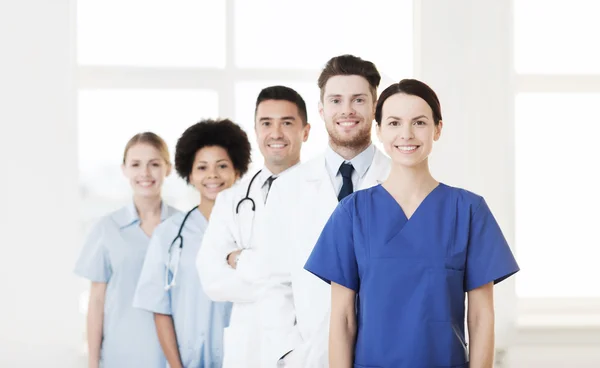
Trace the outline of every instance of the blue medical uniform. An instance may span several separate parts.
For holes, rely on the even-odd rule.
[[[132,303],[133,297],[150,239],[140,227],[140,220],[133,202],[128,205],[102,218],[94,227],[88,237],[75,267],[75,273],[93,282],[107,283],[105,298],[103,326],[103,337],[101,351],[101,366],[106,368],[131,367],[165,368],[166,363],[157,336],[152,313],[133,308]],[[161,221],[178,211],[163,202],[161,210]]]
[[[451,187],[440,183],[424,200],[409,220],[393,197],[381,185],[349,195],[340,203],[330,218],[305,266],[306,269],[327,282],[334,282],[357,292],[357,318],[358,324],[354,367],[416,368],[421,367],[468,367],[468,353],[464,330],[465,320],[465,293],[491,282],[497,283],[517,272],[519,268],[500,228],[483,198],[465,190]]]
[[[175,280],[175,284],[170,290],[166,290],[165,270],[169,262],[169,281],[172,280],[175,264],[169,261],[168,253],[169,247],[176,236],[185,216],[185,213],[179,213],[161,224],[154,232],[134,299],[134,306],[153,312],[172,316],[181,358],[184,368],[217,368],[222,366],[223,354],[223,330],[229,323],[232,305],[228,302],[213,302],[205,294],[201,285],[196,267],[196,256],[200,247],[205,230],[208,224],[205,218],[198,209],[194,209],[182,228],[183,245],[178,269]]]

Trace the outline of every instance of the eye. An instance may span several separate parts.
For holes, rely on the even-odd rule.
[[[221,164],[220,163],[219,168],[224,169],[228,168],[228,164]]]
[[[284,120],[283,125],[289,126],[293,125],[293,122],[291,121],[285,121]]]
[[[427,123],[421,120],[418,120],[414,122],[414,125],[421,126],[427,125],[425,124]]]
[[[363,98],[358,98],[354,100],[358,103],[364,103],[365,101],[365,99]]]
[[[133,167],[137,167],[140,165],[138,163],[134,163],[130,165]]]
[[[155,162],[155,163],[152,164],[152,166],[157,167],[161,166],[160,165],[160,164]]]
[[[197,169],[202,171],[205,170],[206,170],[206,166],[198,166]]]
[[[269,121],[265,121],[261,124],[264,126],[269,126],[270,124],[270,122]]]
[[[387,123],[389,124],[387,125],[392,126],[398,126],[400,123],[397,121],[395,120],[393,120]]]
[[[334,104],[338,104],[342,101],[341,100],[336,98],[334,99],[329,100]]]

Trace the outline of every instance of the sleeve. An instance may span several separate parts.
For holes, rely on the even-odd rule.
[[[93,282],[98,282],[107,283],[112,275],[112,272],[109,255],[105,245],[108,234],[106,230],[106,226],[102,220],[94,226],[88,235],[75,266],[74,273]]]
[[[160,228],[169,224],[165,222],[155,230],[150,242],[144,261],[142,269],[134,296],[133,303],[133,307],[147,310],[151,312],[172,315],[170,291],[165,290],[165,273],[167,268],[165,259],[166,249],[165,245],[163,241],[164,228]]]
[[[465,272],[465,290],[470,291],[491,282],[498,283],[509,277],[519,271],[519,267],[501,230],[483,197],[480,203],[471,218]]]
[[[346,202],[342,202],[337,207],[326,224],[312,252],[305,265],[305,269],[328,283],[334,282],[341,285],[358,292],[359,284],[358,266],[354,248],[353,235],[353,223],[350,214],[344,205]]]
[[[227,206],[229,197],[224,196],[222,192],[217,197],[200,249],[197,255],[196,264],[198,274],[203,288],[208,297],[214,301],[247,302],[256,301],[262,289],[259,284],[249,282],[243,279],[227,262],[226,258],[228,254],[239,249],[228,225],[232,223],[234,214]]]

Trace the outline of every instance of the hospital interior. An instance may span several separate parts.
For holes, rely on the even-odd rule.
[[[0,367],[41,367],[82,368],[87,366],[86,317],[89,282],[73,275],[73,267],[90,226],[100,217],[128,203],[132,192],[120,169],[124,144],[136,133],[152,130],[164,138],[173,153],[178,136],[189,126],[204,118],[228,117],[243,127],[253,145],[250,173],[261,167],[253,120],[256,95],[265,86],[282,84],[296,89],[306,101],[312,134],[302,148],[302,162],[321,154],[329,139],[318,111],[319,91],[316,81],[325,62],[335,55],[350,54],[375,62],[382,76],[380,90],[407,77],[426,81],[439,95],[444,115],[444,131],[430,158],[431,169],[440,180],[484,195],[522,270],[494,288],[496,368],[600,368],[600,241],[598,235],[600,196],[597,187],[600,123],[595,110],[600,104],[600,51],[598,47],[600,2],[588,0],[457,0],[342,0],[170,0],[34,0],[0,2],[0,92],[2,182],[0,194],[2,247],[0,322]],[[196,193],[181,179],[171,174],[163,184],[163,200],[183,211],[196,203]]]

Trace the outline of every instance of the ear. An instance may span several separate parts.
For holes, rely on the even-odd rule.
[[[127,176],[126,173],[126,166],[124,162],[121,166],[121,168],[123,175]]]
[[[436,141],[440,138],[443,126],[443,122],[440,120],[438,125],[435,128],[434,141]]]
[[[165,177],[167,177],[171,174],[172,170],[172,164],[169,162],[167,162],[167,169]]]
[[[306,142],[308,139],[311,127],[311,126],[308,122],[303,128],[303,142]]]
[[[319,101],[318,104],[318,108],[319,114],[322,120],[324,121],[324,106],[322,101]]]

